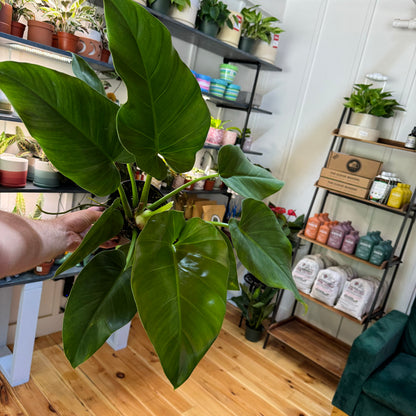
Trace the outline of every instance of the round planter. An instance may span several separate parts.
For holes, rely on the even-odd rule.
[[[23,38],[23,36],[26,26],[25,24],[16,21],[12,21],[11,26],[11,34],[18,37]]]
[[[238,47],[241,34],[241,27],[243,20],[243,16],[237,12],[232,11],[229,17],[233,23],[233,27],[229,28],[227,24],[222,27],[218,35],[218,39],[234,47]]]
[[[110,51],[108,49],[104,49],[103,47],[101,54],[101,61],[104,62],[108,62],[110,55]]]
[[[171,7],[169,14],[173,19],[178,21],[188,26],[193,28],[195,27],[195,23],[198,10],[198,7],[192,6],[193,5],[185,7],[181,12],[176,6]]]
[[[26,184],[28,166],[28,162],[26,159],[17,157],[11,154],[2,154],[0,157],[0,185],[7,187],[24,187]]]
[[[240,90],[240,86],[235,84],[229,84],[226,89],[224,96],[225,99],[232,101],[236,101],[238,97]]]
[[[218,97],[223,98],[226,88],[228,84],[227,81],[220,79],[212,79],[210,84],[210,88],[209,90],[210,94],[211,94]]]
[[[206,181],[205,179],[204,190],[208,191],[212,191],[214,188],[214,187],[216,180],[214,179],[207,179]]]
[[[34,169],[34,175],[33,184],[40,187],[51,188],[60,186],[60,175],[56,168],[54,168],[52,164],[47,161],[42,161],[36,158]]]
[[[373,115],[362,113],[351,112],[351,114],[350,119],[348,124],[357,125],[355,126],[360,126],[371,129],[377,129],[377,128],[379,121],[379,117]]]
[[[169,1],[171,0],[155,0],[149,7],[154,10],[167,15],[169,11],[171,2]]]
[[[34,177],[35,164],[36,158],[32,156],[31,156],[27,158],[28,162],[27,180],[29,181],[33,181]]]
[[[28,30],[27,39],[31,41],[43,44],[43,45],[52,46],[52,41],[53,37],[54,27],[52,24],[45,22],[33,20],[28,20]]]
[[[78,50],[78,43],[79,39],[76,35],[69,33],[63,32],[59,32],[57,33],[58,37],[58,47],[59,49],[67,51],[76,53]]]
[[[255,39],[241,36],[239,41],[238,48],[245,52],[249,53],[251,54],[254,47],[255,41]]]
[[[214,22],[204,20],[200,22],[198,29],[205,34],[212,37],[216,37],[217,34],[219,30],[219,26]]]
[[[54,264],[54,259],[53,259],[48,262],[46,262],[42,263],[35,267],[34,272],[36,275],[40,275],[43,276],[49,274],[53,264]]]
[[[223,139],[223,135],[225,130],[213,128],[214,127],[210,127],[205,143],[218,146],[221,145]]]
[[[78,54],[85,57],[100,61],[102,53],[102,46],[101,42],[91,38],[85,37],[79,37],[77,49],[78,49]]]
[[[256,41],[254,47],[253,54],[261,59],[274,65],[277,53],[279,36],[277,33],[273,38],[272,42],[269,44],[266,42],[259,40]]]
[[[0,32],[3,32],[9,34],[11,33],[12,13],[12,9],[13,10],[11,5],[6,3],[7,4],[2,5],[1,9],[0,10]]]
[[[380,136],[380,131],[376,129],[371,129],[369,128],[351,124],[343,123],[340,128],[339,134],[343,136],[355,138],[363,140],[376,142]]]
[[[236,141],[237,137],[237,133],[232,131],[226,130],[225,130],[223,134],[222,145],[234,145]]]
[[[206,92],[208,93],[210,89],[211,77],[207,75],[201,74],[196,74],[196,78],[198,83],[200,87],[202,92]]]
[[[234,80],[238,72],[238,67],[234,65],[230,64],[221,64],[220,67],[220,78],[224,80],[228,83],[232,83]]]
[[[245,332],[245,338],[248,340],[252,342],[256,342],[260,341],[263,332],[263,328],[258,329],[254,329],[247,326],[246,325]]]

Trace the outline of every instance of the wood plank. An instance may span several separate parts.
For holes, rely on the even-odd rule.
[[[339,409],[335,407],[334,406],[331,414],[331,416],[348,416],[348,415]]]
[[[284,343],[306,357],[319,365],[324,369],[334,375],[341,377],[344,368],[346,363],[350,348],[348,345],[342,342],[296,317],[294,317],[283,322],[271,326],[268,330],[269,334],[279,341]]]
[[[0,416],[30,416],[20,404],[16,398],[12,388],[10,386],[5,378],[0,374]]]

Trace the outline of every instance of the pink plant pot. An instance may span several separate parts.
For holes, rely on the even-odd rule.
[[[222,142],[222,145],[234,145],[236,141],[237,137],[237,132],[227,131],[228,130],[224,131]]]
[[[213,145],[221,145],[223,140],[223,137],[225,130],[213,128],[214,127],[210,127],[205,143]]]

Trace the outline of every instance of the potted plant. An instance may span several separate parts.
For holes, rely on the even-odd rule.
[[[242,264],[268,286],[289,289],[301,300],[291,274],[291,248],[273,213],[262,201],[282,188],[283,183],[261,167],[253,165],[237,146],[223,146],[218,153],[218,172],[192,181],[220,177],[226,186],[244,197],[241,219],[233,218],[227,223],[212,223],[195,217],[186,222],[182,212],[172,210],[170,200],[180,193],[188,183],[148,203],[152,177],[163,181],[169,168],[178,173],[188,172],[195,165],[195,155],[204,145],[210,123],[210,114],[194,76],[173,48],[169,30],[144,8],[131,0],[104,0],[109,43],[117,73],[126,85],[128,101],[120,107],[107,98],[101,82],[90,66],[80,57],[73,54],[74,77],[35,64],[0,61],[0,86],[25,124],[29,132],[39,143],[52,163],[67,177],[86,190],[98,196],[119,195],[90,230],[79,247],[58,270],[58,274],[76,264],[114,235],[128,235],[130,241],[124,247],[104,251],[94,256],[78,276],[66,306],[63,330],[64,351],[74,368],[91,356],[113,332],[127,324],[138,312],[167,377],[176,388],[184,382],[218,336],[226,310],[227,289],[238,289],[234,249]],[[133,173],[132,164],[137,164],[147,175],[139,191]],[[130,190],[128,195],[121,181],[119,166],[128,169]],[[224,227],[229,229],[233,245],[222,231]]]
[[[241,311],[246,323],[245,332],[245,338],[250,341],[255,342],[260,340],[264,329],[263,322],[271,313],[275,305],[272,301],[277,291],[276,288],[258,286],[252,293],[247,285],[240,284],[241,290],[241,295],[230,299],[238,306]]]
[[[39,0],[42,5],[38,8],[44,13],[44,17],[50,20],[55,26],[58,38],[58,48],[72,52],[77,52],[78,48],[78,37],[73,34],[77,31],[86,32],[88,23],[91,22],[95,12],[95,7],[90,5],[84,0]]]
[[[8,0],[0,0],[0,32],[3,32],[9,34],[11,33],[12,13],[13,13],[11,2]]]
[[[94,9],[94,13],[92,17],[86,33],[85,34],[75,33],[79,36],[78,49],[78,54],[82,56],[88,57],[97,60],[101,60],[102,51],[103,47],[101,39],[105,29],[105,21],[104,14],[99,12],[95,6]]]
[[[224,121],[220,119],[215,119],[215,118],[211,116],[210,119],[210,127],[207,135],[206,142],[207,144],[212,145],[219,146],[222,144],[224,132],[225,132],[224,127],[227,122],[230,120]]]
[[[43,45],[52,46],[53,39],[53,35],[55,30],[55,26],[50,22],[37,20],[33,18],[27,21],[27,27],[28,25],[27,39],[31,41],[43,44]],[[42,13],[41,7],[46,5],[43,1],[39,0],[31,0],[31,4],[33,4],[36,12]]]
[[[241,14],[243,18],[241,30],[241,36],[239,41],[238,48],[248,53],[251,53],[254,46],[255,40],[254,34],[256,22],[256,20],[261,20],[261,13],[257,13],[256,10],[260,6],[256,5],[249,8],[245,7],[241,10]]]
[[[32,10],[26,7],[28,3],[32,3],[32,0],[26,1],[28,0],[13,0],[12,7],[13,10],[12,13],[11,34],[22,38],[26,27],[26,25],[18,21],[22,17],[28,21],[34,18],[34,14]]]
[[[197,17],[196,25],[199,30],[208,35],[214,37],[218,34],[219,30],[226,24],[231,28],[234,26],[229,18],[231,12],[228,10],[227,5],[220,0],[202,0],[200,4],[200,9],[198,10]]]
[[[172,18],[186,25],[191,27],[195,27],[195,23],[197,14],[200,6],[200,0],[171,0],[170,15]]]
[[[168,14],[171,3],[171,0],[147,0],[150,8],[159,12],[163,14]]]

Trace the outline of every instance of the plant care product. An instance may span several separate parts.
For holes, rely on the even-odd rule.
[[[228,84],[228,85],[225,92],[224,98],[231,101],[236,101],[238,97],[240,90],[240,86],[235,84]]]
[[[331,247],[336,249],[340,249],[342,245],[346,233],[346,229],[345,226],[341,223],[336,225],[331,229],[328,239],[327,244],[327,245]]]
[[[213,95],[221,98],[224,96],[225,90],[228,84],[227,81],[220,79],[212,79],[211,82],[209,92]]]
[[[369,192],[369,199],[375,202],[382,202],[388,191],[389,187],[390,173],[383,171],[381,174],[376,176]]]
[[[408,136],[405,142],[405,147],[411,149],[415,149],[416,147],[416,125]]]
[[[330,221],[325,221],[319,228],[316,239],[316,241],[322,243],[322,244],[326,244],[329,236],[330,230],[331,230],[333,226]]]
[[[233,82],[238,71],[238,67],[234,65],[230,64],[221,64],[220,67],[220,79],[227,81],[227,83],[233,83]]]
[[[383,241],[376,245],[375,245],[372,251],[370,256],[369,261],[373,264],[380,266],[384,260],[386,260],[389,256],[389,250],[384,241]]]
[[[360,238],[359,236],[359,232],[355,230],[351,230],[345,237],[343,243],[340,250],[348,254],[353,254]]]
[[[364,260],[368,261],[369,259],[374,246],[376,245],[376,241],[372,236],[370,232],[369,232],[364,236],[360,237],[360,239],[357,245],[357,247],[355,251],[355,256],[356,256]]]
[[[387,205],[393,208],[395,208],[399,209],[402,207],[404,198],[404,191],[402,185],[402,183],[398,183],[396,187],[395,187],[391,190],[390,195],[387,202]]]
[[[307,222],[307,224],[305,228],[304,235],[309,238],[315,240],[319,230],[319,228],[321,225],[321,221],[319,218],[319,213],[316,213],[314,216],[309,218]]]

